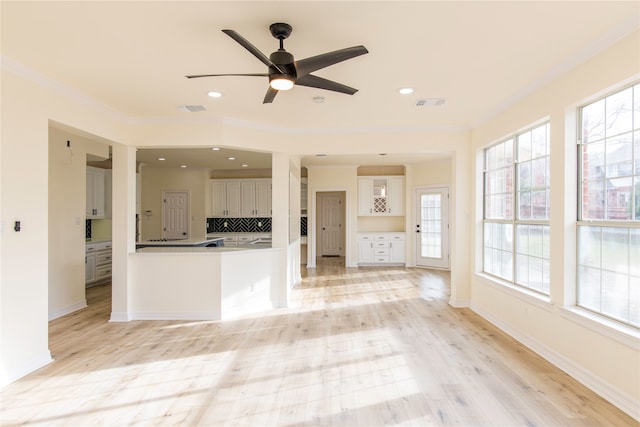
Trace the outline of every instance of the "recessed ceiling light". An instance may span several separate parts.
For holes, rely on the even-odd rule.
[[[235,160],[235,157],[227,157],[228,160]]]
[[[405,87],[398,89],[398,91],[399,93],[404,95],[413,93],[414,91],[414,89],[409,87]]]
[[[219,151],[221,149],[218,147],[212,147],[211,150],[215,151]]]
[[[214,98],[218,98],[222,97],[222,93],[217,91],[211,91],[207,93],[208,96]]]
[[[179,167],[183,168],[187,168],[187,165],[182,165]]]
[[[164,161],[167,160],[163,157],[159,157],[158,160],[160,161]]]
[[[243,164],[240,166],[244,167],[248,167],[248,164]]]

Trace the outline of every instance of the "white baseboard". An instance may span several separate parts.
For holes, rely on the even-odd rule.
[[[459,299],[450,298],[449,303],[452,307],[457,308],[466,308],[470,306],[470,300],[466,299]]]
[[[109,322],[128,322],[133,319],[131,319],[128,312],[112,312],[110,318]]]
[[[501,320],[496,318],[489,313],[472,304],[471,309],[479,315],[554,365],[633,418],[640,422],[640,404],[637,400],[606,382],[602,378],[595,376],[592,372],[577,364],[573,360],[568,358],[528,335],[520,332],[507,323]]]
[[[130,320],[189,320],[193,321],[216,320],[220,320],[220,314],[213,311],[191,311],[185,312],[164,311],[160,312],[135,312],[131,314]]]
[[[76,311],[87,307],[86,299],[75,303],[55,310],[49,313],[48,321],[50,321],[71,313]]]
[[[0,387],[3,387],[45,366],[53,361],[50,351],[48,350],[41,354],[22,363],[19,366],[7,369],[4,366],[0,371],[2,373],[0,376]]]

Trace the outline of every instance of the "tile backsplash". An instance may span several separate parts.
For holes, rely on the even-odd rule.
[[[207,233],[242,232],[240,233],[261,232],[272,232],[272,225],[271,218],[207,218]],[[307,217],[301,217],[300,232],[301,236],[307,236]]]
[[[241,233],[264,232],[272,232],[272,227],[271,218],[207,218],[207,233],[241,232]]]

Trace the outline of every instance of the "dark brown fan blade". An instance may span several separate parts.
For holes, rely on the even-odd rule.
[[[343,93],[351,95],[355,94],[358,90],[334,81],[322,78],[314,75],[309,74],[305,76],[297,78],[295,84],[298,85],[317,88],[327,90]]]
[[[269,86],[264,99],[263,102],[263,104],[268,103],[272,103],[274,99],[278,92],[278,90],[274,89],[270,86]]]
[[[315,71],[340,62],[368,53],[368,50],[363,46],[355,46],[326,53],[300,60],[295,62],[295,65],[298,77],[304,76]]]
[[[251,73],[247,74],[216,74],[194,75],[190,75],[184,77],[191,79],[192,78],[210,77],[223,76],[253,76],[264,77],[268,77],[268,73]]]
[[[282,70],[275,64],[265,55],[258,49],[247,40],[235,31],[226,29],[222,31],[241,45],[267,66],[271,66],[278,70],[281,74],[285,74],[283,70]]]

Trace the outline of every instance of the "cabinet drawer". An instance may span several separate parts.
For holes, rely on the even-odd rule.
[[[97,267],[96,270],[96,280],[104,278],[109,277],[112,275],[112,269],[111,265],[106,266]]]
[[[110,241],[102,241],[104,242],[88,243],[86,244],[85,251],[87,252],[91,252],[103,250],[112,248],[112,242]]]
[[[381,256],[389,256],[390,252],[389,248],[376,248],[375,251],[375,255],[376,257]]]
[[[112,260],[112,255],[111,251],[103,251],[105,252],[100,252],[96,254],[96,261],[97,265],[110,264],[111,264]]]
[[[386,241],[376,241],[375,243],[375,247],[378,248],[386,248],[390,247],[390,242]]]
[[[388,235],[388,239],[392,240],[393,241],[401,241],[405,240],[405,234],[403,233],[393,233]]]
[[[238,236],[238,242],[242,243],[251,241],[256,239],[253,236],[249,235],[240,235],[242,236]]]
[[[375,262],[383,262],[388,263],[389,261],[389,256],[387,255],[376,255],[375,258]]]
[[[110,241],[106,241],[104,242],[100,242],[95,244],[97,245],[96,250],[112,249],[112,242]]]

